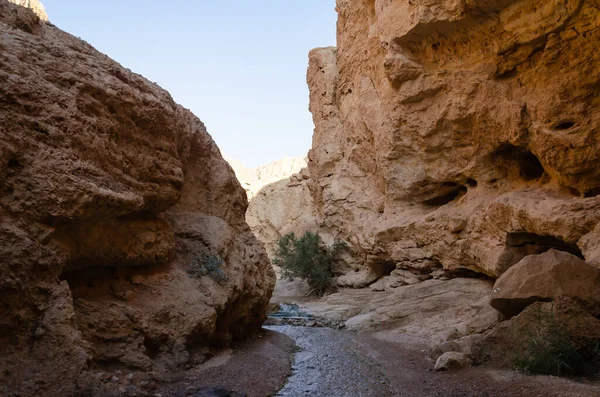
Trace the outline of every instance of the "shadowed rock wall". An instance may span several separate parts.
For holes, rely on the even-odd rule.
[[[243,337],[261,327],[275,278],[264,249],[245,224],[246,194],[202,123],[187,110],[175,103],[167,92],[109,59],[86,43],[42,21],[30,11],[0,0],[0,229],[0,391],[1,395],[70,395],[106,378],[90,375],[120,369],[163,375],[204,360],[205,346]]]

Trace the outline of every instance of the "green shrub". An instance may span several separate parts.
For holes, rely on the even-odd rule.
[[[224,263],[223,259],[217,254],[206,251],[203,251],[195,255],[187,270],[187,273],[194,277],[209,276],[218,282],[221,283],[227,282],[229,279],[227,275],[221,267]]]
[[[540,313],[538,319],[538,328],[528,334],[526,339],[521,344],[514,359],[514,364],[517,369],[526,373],[555,375],[559,376],[564,375],[577,375],[586,372],[586,360],[582,354],[576,349],[570,339],[561,329],[552,313]]]
[[[273,263],[282,268],[282,275],[287,278],[298,277],[306,280],[312,289],[321,296],[330,285],[333,277],[332,268],[333,261],[339,253],[345,246],[343,243],[337,243],[332,247],[329,248],[324,245],[320,236],[316,233],[311,232],[307,232],[298,239],[293,232],[285,235],[278,241],[278,245]]]

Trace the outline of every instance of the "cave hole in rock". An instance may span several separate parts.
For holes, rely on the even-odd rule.
[[[554,127],[555,130],[567,130],[572,128],[575,126],[575,122],[567,120],[568,121],[562,121],[556,125]]]
[[[448,276],[451,278],[466,278],[486,280],[494,280],[494,278],[484,273],[469,269],[465,268],[461,268],[449,271],[448,272]]]
[[[466,183],[469,187],[473,187],[473,188],[478,186],[478,182],[475,180],[471,178],[468,178],[466,182]]]
[[[146,355],[151,359],[156,359],[160,352],[160,347],[167,342],[167,336],[165,335],[155,338],[150,337],[145,335],[143,339],[143,344],[146,350]]]
[[[587,198],[595,197],[599,195],[600,195],[600,187],[598,187],[588,190],[584,193],[584,197]]]
[[[370,264],[370,267],[373,272],[378,276],[377,279],[379,279],[385,276],[389,276],[392,272],[392,271],[396,269],[396,264],[395,262],[387,261],[377,261],[379,262],[374,262]]]
[[[554,249],[566,252],[585,260],[582,252],[576,244],[568,243],[554,236],[548,235],[542,235],[526,232],[515,232],[507,234],[506,238],[505,249],[499,260],[499,267],[503,272],[520,261],[525,257],[529,255],[537,255],[548,251]]]
[[[544,168],[538,158],[530,151],[524,148],[515,146],[510,144],[502,144],[497,150],[492,153],[492,158],[497,167],[508,174],[508,178],[513,179],[521,179],[527,181],[535,180],[541,178],[545,172]]]
[[[423,202],[424,205],[430,207],[440,207],[444,205],[448,204],[460,198],[466,194],[468,190],[466,186],[462,185],[452,182],[446,182],[441,185],[441,193],[440,195],[424,201]]]

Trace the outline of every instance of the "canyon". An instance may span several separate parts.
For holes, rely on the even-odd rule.
[[[514,369],[514,360],[536,336],[546,340],[558,333],[591,364],[600,339],[600,144],[597,139],[600,122],[600,2],[596,0],[537,1],[533,0],[337,0],[337,47],[315,48],[308,56],[307,80],[315,131],[307,157],[290,158],[252,169],[222,154],[202,122],[161,88],[51,24],[39,1],[0,0],[0,305],[0,394],[10,396],[48,395],[65,396],[217,396],[216,383],[252,396],[273,395],[288,380],[280,395],[385,395],[442,396],[598,395],[599,386],[593,378],[580,383],[549,377],[530,378],[497,368]],[[278,278],[271,263],[282,235],[318,232],[327,246],[342,242],[345,249],[332,266],[333,285],[326,297],[312,297],[304,281]],[[294,306],[287,319],[270,315],[266,329],[267,311],[279,312]]]
[[[507,336],[512,332],[524,341],[531,329],[547,327],[533,313],[544,312],[571,338],[596,341],[600,261],[597,242],[599,218],[598,145],[600,77],[596,39],[600,33],[599,3],[592,1],[541,2],[537,1],[338,1],[337,47],[318,48],[310,52],[307,79],[315,128],[306,171],[278,183],[254,206],[260,206],[256,230],[273,226],[268,209],[300,200],[296,190],[282,191],[276,186],[301,186],[311,194],[303,198],[305,225],[313,225],[328,245],[342,240],[349,250],[333,268],[334,282],[340,291],[315,302],[295,297],[303,310],[362,332],[375,331],[383,340],[424,346],[431,358],[442,362],[453,355],[481,364],[491,360],[505,365],[515,346]],[[307,229],[288,218],[281,230],[302,233]],[[266,246],[273,245],[279,233],[256,233]],[[568,301],[555,301],[560,310],[541,305],[563,296]],[[568,324],[584,324],[576,332]]]

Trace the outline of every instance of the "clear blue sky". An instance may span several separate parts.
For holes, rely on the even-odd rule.
[[[223,152],[249,166],[255,166],[284,157],[304,155],[310,147],[313,126],[308,107],[308,90],[305,81],[309,50],[315,47],[335,45],[335,0],[160,0],[108,0],[102,1],[42,0],[52,23],[64,30],[85,40],[123,65],[166,88],[177,102],[190,109],[202,120]]]

